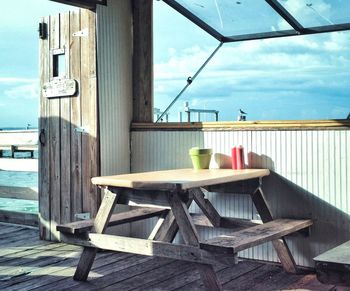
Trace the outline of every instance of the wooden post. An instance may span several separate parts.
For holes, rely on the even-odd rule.
[[[133,0],[133,35],[134,39],[133,48],[134,49],[133,56],[133,122],[153,122],[153,28],[153,4],[152,0]]]

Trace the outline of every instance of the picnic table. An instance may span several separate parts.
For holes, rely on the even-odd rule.
[[[222,290],[221,285],[213,269],[213,264],[222,264],[230,266],[237,263],[237,252],[266,242],[271,240],[285,271],[296,274],[297,269],[292,255],[288,248],[284,236],[308,227],[313,223],[308,219],[274,219],[264,195],[262,188],[262,178],[269,175],[269,169],[246,169],[242,170],[216,169],[195,170],[191,169],[172,170],[129,174],[93,178],[92,183],[99,186],[103,191],[104,196],[95,219],[86,221],[75,222],[57,226],[63,241],[84,246],[83,251],[74,276],[75,280],[86,281],[98,249],[112,250],[152,256],[166,257],[186,261],[195,262],[206,289],[211,290]],[[240,223],[238,219],[222,217],[206,197],[206,189],[216,185],[227,185],[246,180],[257,180],[256,189],[250,193],[254,204],[261,218],[263,223],[250,226],[249,228],[201,241],[196,228],[196,224],[214,227],[237,227]],[[156,216],[160,218],[147,239],[134,238],[108,234],[104,234],[107,227],[140,220]],[[140,207],[125,212],[113,214],[116,203],[135,205]],[[202,209],[203,215],[191,215],[188,209],[193,201]],[[172,243],[178,230],[179,230],[184,243]]]

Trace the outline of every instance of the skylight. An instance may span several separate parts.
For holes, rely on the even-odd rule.
[[[220,41],[227,42],[287,36],[319,33],[346,30],[350,29],[350,0],[165,0],[163,1],[172,7]]]

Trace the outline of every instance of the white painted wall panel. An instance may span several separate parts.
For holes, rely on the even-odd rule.
[[[350,172],[349,168],[350,158],[350,130],[287,130],[285,131],[139,131],[132,132],[132,144],[131,167],[133,172],[176,168],[191,167],[191,163],[188,155],[188,149],[193,146],[208,147],[213,148],[214,154],[212,160],[211,167],[222,166],[230,166],[230,148],[237,145],[243,145],[245,150],[245,159],[249,167],[256,168],[270,168],[274,172],[264,180],[265,193],[275,217],[312,218],[315,222],[311,232],[311,236],[307,238],[297,237],[288,238],[289,245],[295,257],[297,264],[304,266],[313,266],[312,258],[324,251],[350,238]],[[257,215],[249,196],[243,195],[210,193],[209,198],[218,209],[222,215],[256,219]],[[274,261],[278,260],[271,245],[267,244],[242,252],[240,255],[251,258]],[[132,226],[132,233],[144,236],[152,228],[150,223],[146,228],[140,223]],[[207,231],[201,231],[201,236],[205,238],[219,234],[215,231]],[[198,206],[190,209],[198,211]]]
[[[128,173],[130,169],[130,126],[132,115],[132,28],[132,14],[130,1],[126,0],[113,1],[109,0],[107,6],[97,5],[97,45],[98,79],[99,107],[100,121],[101,174],[104,175],[122,173]]]

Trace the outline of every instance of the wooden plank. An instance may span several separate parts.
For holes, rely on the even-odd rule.
[[[336,247],[325,252],[314,258],[315,264],[315,268],[317,273],[317,277],[319,281],[325,284],[333,284],[346,286],[350,286],[350,275],[349,271],[350,267],[350,241],[348,241]]]
[[[62,97],[60,100],[60,154],[61,158],[60,167],[60,176],[61,174],[60,189],[61,194],[60,203],[60,221],[57,223],[66,223],[72,221],[71,210],[71,200],[70,171],[66,170],[71,168],[71,156],[70,152],[71,148],[70,144],[71,142],[70,135],[71,137],[71,120],[70,103],[72,98],[68,97]],[[65,48],[65,78],[70,78],[69,71],[70,61],[69,63],[70,36],[71,32],[70,27],[70,13],[69,12],[61,14],[60,23],[60,48]]]
[[[312,225],[312,220],[301,220],[281,219],[277,219],[272,221],[236,232],[229,234],[222,235],[218,237],[212,238],[200,244],[201,248],[209,250],[215,251],[217,245],[221,250],[224,246],[233,253],[237,253],[238,252],[246,249],[269,241],[274,240]]]
[[[74,286],[80,285],[82,282],[73,281],[72,277],[73,275],[73,268],[70,266],[74,266],[77,262],[79,258],[69,258],[64,261],[56,263],[51,265],[46,268],[41,268],[31,271],[31,278],[26,280],[21,280],[18,282],[19,278],[13,281],[18,283],[14,285],[20,290],[32,290],[37,288],[39,289],[46,290],[57,289],[61,290],[60,286],[64,284],[68,287],[69,285]],[[98,253],[98,258],[95,263],[93,270],[98,270],[102,266],[106,265],[110,266],[113,261],[117,264],[126,261],[129,263],[128,258],[131,254],[103,253]],[[68,280],[68,284],[66,283]]]
[[[83,212],[82,208],[82,151],[81,153],[82,139],[81,134],[75,131],[75,128],[81,126],[81,98],[80,87],[75,96],[70,101],[71,106],[70,110],[71,114],[70,121],[71,119],[71,130],[70,137],[71,141],[70,156],[71,161],[70,165],[71,193],[71,218],[73,221],[75,214]],[[81,30],[80,19],[81,11],[70,11],[70,26],[71,28],[69,56],[70,66],[69,65],[70,73],[70,77],[80,82],[81,76],[81,46],[80,37],[73,36],[73,33]]]
[[[56,226],[61,220],[61,211],[60,207],[61,201],[61,175],[60,168],[61,170],[60,141],[60,98],[53,98],[49,100],[49,112],[47,116],[49,120],[49,135],[48,139],[49,153],[49,159],[45,161],[50,167],[49,185],[50,197],[50,210],[51,214],[50,221],[50,226],[51,240],[58,240],[58,234],[56,231]],[[51,17],[50,34],[50,50],[60,48],[60,15],[56,15]],[[50,52],[50,79],[52,79],[54,75],[53,70],[53,58]]]
[[[50,167],[48,162],[50,155],[50,148],[48,143],[48,139],[50,135],[49,130],[49,100],[42,95],[42,91],[40,90],[40,107],[39,130],[40,134],[46,136],[46,143],[39,143],[39,149],[40,153],[39,160],[39,207],[39,220],[40,238],[48,240],[51,238],[50,229],[50,223],[51,217],[50,208],[50,190],[49,186],[50,176]],[[49,41],[48,39],[40,39],[40,51],[39,55],[40,63],[40,88],[47,82],[49,81],[49,68],[50,64]],[[50,32],[50,17],[41,18],[41,22],[46,24]]]
[[[92,278],[83,286],[81,282],[77,282],[70,279],[62,280],[57,284],[57,282],[44,286],[47,288],[51,289],[50,287],[54,288],[58,285],[58,289],[62,290],[67,289],[72,289],[81,291],[86,290],[86,285],[90,287],[93,290],[100,290],[105,288],[117,282],[119,282],[131,277],[131,276],[146,272],[152,269],[157,267],[158,263],[151,258],[134,255],[130,256],[132,257],[128,257],[124,260],[121,260],[109,262],[103,264],[96,268],[95,265],[92,271],[96,275]],[[161,265],[168,260],[159,257],[159,265]],[[129,253],[124,255],[130,255]],[[114,254],[109,254],[112,256]],[[99,261],[98,259],[96,265]]]
[[[348,241],[344,243],[321,254],[314,258],[314,261],[319,262],[331,263],[340,264],[350,265],[350,241]]]
[[[124,187],[129,188],[151,190],[170,190],[174,191],[183,190],[199,187],[244,180],[267,176],[270,173],[268,169],[246,169],[242,170],[220,169],[206,169],[202,170],[186,169],[177,169],[175,170],[171,170],[150,172],[98,177],[94,177],[91,182],[96,185],[107,186]]]
[[[286,272],[291,273],[297,273],[297,267],[294,259],[284,238],[282,238],[272,241],[273,246],[283,267]],[[261,187],[258,187],[255,192],[251,196],[252,200],[261,218],[264,223],[273,220],[272,212],[271,211],[265,198]]]
[[[203,131],[218,130],[222,131],[243,130],[279,130],[283,129],[298,130],[333,129],[348,129],[350,126],[350,121],[345,119],[341,119],[337,120],[287,120],[265,121],[245,121],[244,123],[240,122],[193,122],[189,123],[179,122],[158,123],[146,122],[148,123],[135,122],[131,124],[131,131],[157,131],[161,130],[192,131],[200,130]]]
[[[88,29],[89,37],[82,37],[81,40],[81,96],[81,118],[82,126],[89,129],[87,134],[82,134],[82,182],[83,204],[83,212],[89,212],[93,218],[96,215],[98,207],[100,203],[100,196],[97,188],[91,182],[91,178],[100,174],[100,157],[99,148],[98,125],[97,85],[96,72],[96,42],[95,13],[88,10],[81,10],[81,29]]]
[[[95,232],[98,234],[102,234],[108,226],[108,223],[115,207],[117,200],[117,194],[111,192],[105,189],[103,200],[100,207],[98,212],[94,221],[94,225],[91,232]],[[74,275],[74,279],[80,281],[86,281],[88,275],[91,268],[97,252],[97,248],[91,247],[85,247],[81,256],[76,270]]]
[[[134,42],[133,47],[133,122],[153,122],[153,27],[153,2],[148,0],[132,0],[133,12],[133,38]]]
[[[38,214],[36,213],[32,213],[18,212],[12,211],[0,210],[0,221],[2,222],[6,222],[18,224],[23,225],[33,226],[37,227],[39,225],[38,218]]]
[[[210,202],[209,200],[204,198],[204,192],[199,188],[195,188],[188,191],[193,194],[193,197],[195,201],[204,214],[207,216],[210,221],[215,227],[219,227],[221,223],[221,217],[220,215]]]
[[[109,221],[108,226],[109,227],[131,222],[158,216],[168,211],[163,209],[157,208],[138,208],[140,209],[135,209],[128,211],[115,214],[112,215]],[[79,221],[57,226],[58,231],[67,233],[76,234],[86,232],[90,230],[93,226],[95,220],[87,220]]]
[[[135,238],[103,234],[89,233],[86,237],[68,234],[62,234],[61,237],[62,241],[72,244],[80,245],[90,249],[97,248],[107,250],[132,253],[148,256],[154,256],[174,259],[192,262],[211,264],[215,264],[213,263],[229,266],[234,266],[237,262],[235,254],[223,254],[222,250],[219,254],[200,249],[199,247],[188,245],[178,244]]]
[[[199,246],[199,236],[192,221],[186,205],[180,198],[177,192],[169,194],[169,202],[171,206],[171,209],[174,215],[180,231],[182,237],[187,245],[195,246]],[[222,286],[218,280],[212,266],[208,264],[196,264],[196,268],[197,268],[199,272],[204,285],[207,290],[222,290]]]

